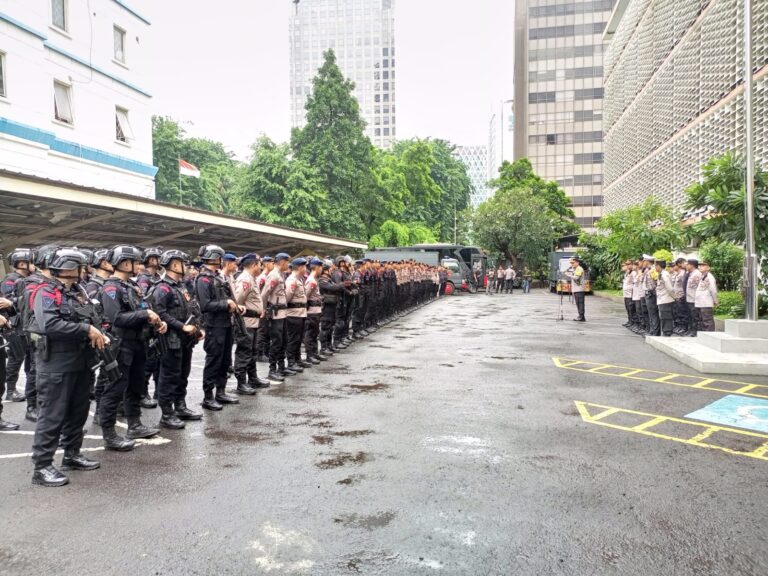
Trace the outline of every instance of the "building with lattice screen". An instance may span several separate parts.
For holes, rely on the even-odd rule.
[[[473,186],[473,190],[470,197],[471,205],[475,208],[489,197],[491,191],[488,186],[488,148],[485,146],[457,146],[454,152],[455,156],[466,166],[468,176]]]
[[[700,166],[710,158],[728,151],[744,149],[743,82],[743,0],[619,0],[605,34],[610,41],[604,58],[605,78],[605,210],[610,211],[638,203],[651,194],[674,206],[683,205],[685,187],[700,178]],[[753,63],[756,160],[765,167],[768,158],[768,1],[753,1]]]

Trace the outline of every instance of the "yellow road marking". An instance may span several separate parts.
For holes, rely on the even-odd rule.
[[[558,357],[552,357],[554,364],[559,368],[612,377],[667,384],[689,388],[700,389],[759,398],[768,399],[768,385],[721,379],[703,378],[699,376],[648,370],[626,366],[583,361]],[[618,373],[603,371],[610,368],[615,369],[626,370],[626,372]],[[693,383],[673,381],[674,378],[691,379]],[[654,375],[658,374],[658,377],[646,376],[649,374]],[[723,386],[723,384],[736,386]]]
[[[575,401],[576,408],[585,422],[611,428],[677,442],[694,446],[719,450],[733,455],[749,457],[768,461],[768,435],[732,428],[703,423],[667,416],[653,414],[580,401]],[[748,452],[736,450],[704,441],[716,432],[726,432],[743,437],[760,439],[763,443],[755,449]],[[611,414],[622,413],[645,417],[649,420],[637,425],[629,426],[605,422],[605,414],[608,410],[612,410]],[[692,436],[673,436],[648,430],[653,427],[666,422],[672,422],[690,427]]]

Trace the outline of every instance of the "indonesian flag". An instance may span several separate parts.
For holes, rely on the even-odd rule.
[[[188,176],[196,178],[200,178],[201,174],[199,169],[195,166],[183,160],[179,159],[179,170],[181,175]]]

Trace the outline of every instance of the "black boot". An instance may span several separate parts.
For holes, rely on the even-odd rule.
[[[308,355],[306,358],[306,362],[312,365],[318,365],[320,364],[320,360],[313,355]]]
[[[6,400],[13,402],[22,402],[26,399],[24,394],[22,394],[16,390],[12,390],[8,389],[6,396]]]
[[[226,387],[216,388],[215,400],[221,404],[239,404],[239,399],[234,396],[230,395],[226,393]]]
[[[102,432],[106,450],[121,451],[129,451],[133,449],[136,443],[133,440],[122,437],[116,433],[114,426],[110,427],[103,427]]]
[[[291,371],[295,373],[301,373],[304,371],[304,367],[299,364],[295,362],[290,362],[292,363],[289,363],[286,370]]]
[[[39,412],[37,407],[33,405],[29,405],[26,410],[25,419],[34,422],[38,421]]]
[[[297,363],[298,363],[298,365],[304,368],[311,368],[314,364],[310,361],[307,359],[306,361],[301,359],[299,359]]]
[[[244,374],[238,376],[237,380],[237,384],[236,393],[242,395],[256,395],[256,390],[247,384],[246,379],[246,375]]]
[[[91,471],[100,468],[100,462],[90,459],[85,456],[78,450],[77,452],[69,453],[65,453],[62,462],[61,470],[70,470]]]
[[[297,374],[297,371],[293,370],[290,366],[286,366],[284,362],[279,365],[279,372],[284,376],[292,376]]]
[[[35,469],[32,479],[32,483],[46,487],[60,487],[69,483],[69,478],[52,465],[50,465],[44,468]]]
[[[202,419],[202,414],[193,411],[188,408],[186,404],[185,400],[180,400],[175,403],[175,414],[180,420],[185,421],[198,421]]]
[[[273,382],[281,383],[286,379],[278,370],[277,365],[270,365],[270,369],[268,375],[268,379]]]
[[[172,405],[168,404],[166,405],[161,405],[162,415],[159,424],[161,428],[174,429],[183,429],[185,426],[184,422],[176,416]]]
[[[14,431],[19,429],[20,425],[15,423],[10,422],[5,420],[0,416],[0,428],[0,432],[7,431]],[[0,414],[1,416],[2,410],[1,405],[0,408]]]
[[[159,433],[159,429],[146,426],[142,423],[139,417],[128,417],[128,431],[126,435],[128,439],[135,439],[148,438],[154,436]]]
[[[219,411],[223,409],[223,407],[217,400],[214,395],[214,393],[211,389],[211,391],[205,391],[204,395],[204,399],[201,405],[204,409],[215,411]]]
[[[156,408],[158,404],[156,400],[151,397],[147,395],[141,397],[140,404],[141,408],[148,409],[152,409]]]

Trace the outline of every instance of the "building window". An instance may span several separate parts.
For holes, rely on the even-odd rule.
[[[116,26],[115,25],[113,29],[114,43],[114,59],[122,63],[125,63],[125,45],[126,31]]]
[[[2,52],[0,52],[0,97],[6,97],[7,95],[6,91],[5,72],[5,54]]]
[[[67,31],[67,0],[52,0],[52,25],[61,30]]]
[[[128,143],[134,139],[134,137],[128,116],[128,110],[118,107],[116,109],[116,140],[121,142]]]
[[[58,121],[73,125],[72,94],[71,86],[58,82],[54,82],[54,118]]]

